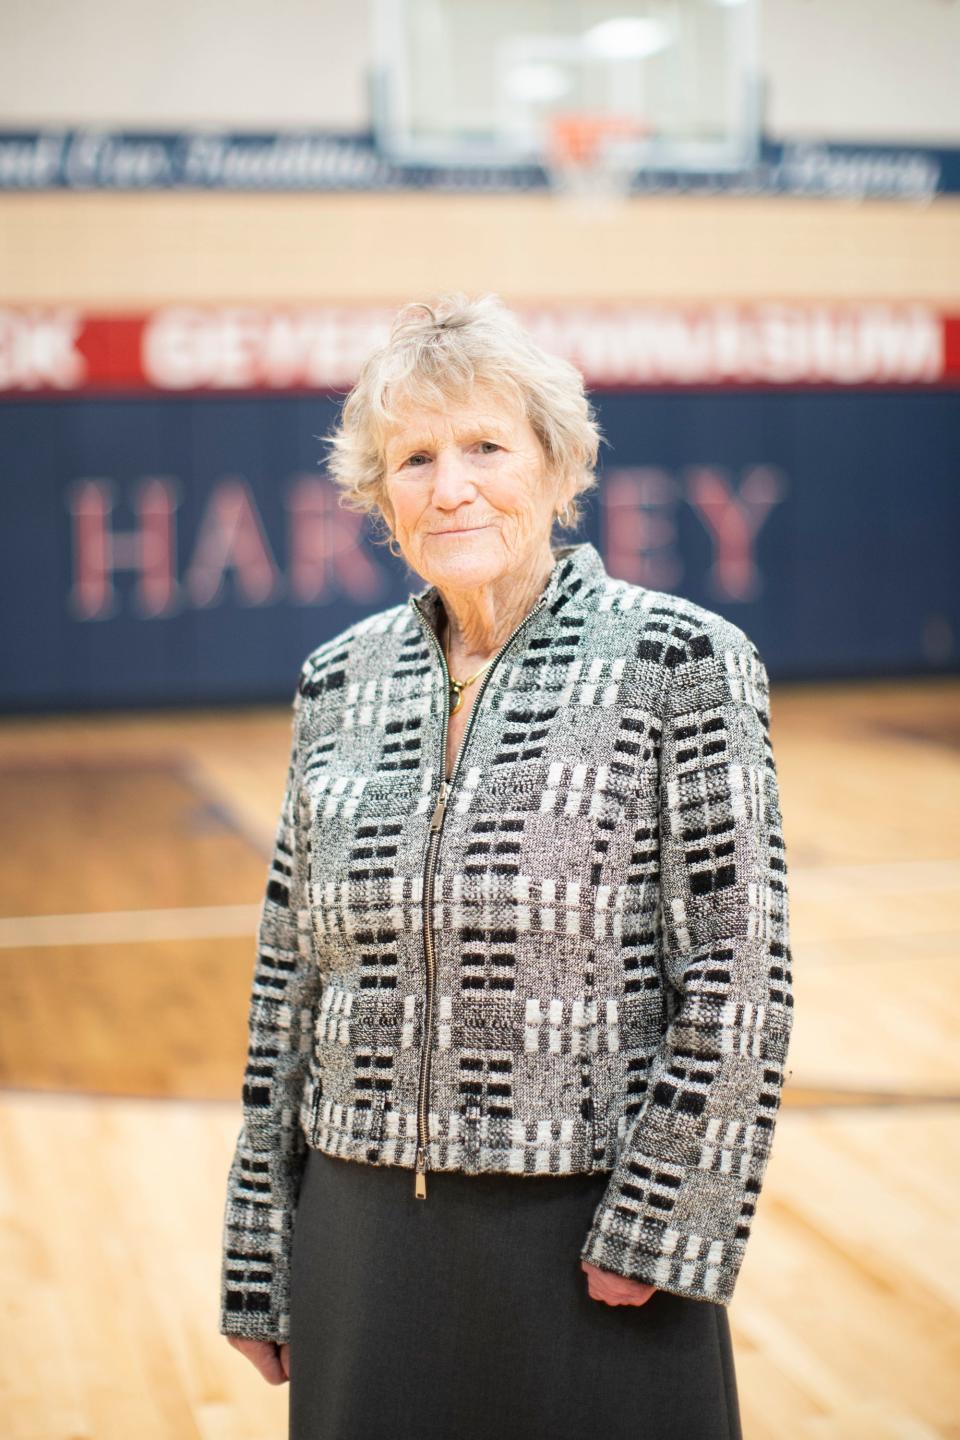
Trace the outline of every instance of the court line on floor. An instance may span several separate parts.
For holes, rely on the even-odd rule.
[[[0,918],[0,948],[20,948],[172,940],[190,940],[210,938],[249,937],[256,932],[263,903],[253,904],[146,909]]]

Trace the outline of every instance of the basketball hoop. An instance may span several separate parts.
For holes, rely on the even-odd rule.
[[[544,163],[553,189],[559,195],[570,198],[589,208],[617,202],[627,197],[637,164],[635,142],[649,133],[650,125],[634,116],[587,111],[556,113],[548,118],[548,136]]]

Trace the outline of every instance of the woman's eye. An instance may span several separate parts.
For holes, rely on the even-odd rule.
[[[430,456],[422,452],[416,452],[403,461],[400,468],[410,467],[415,468],[422,468],[419,462],[429,463]],[[480,441],[478,445],[482,453],[491,454],[503,449],[497,442],[487,441]]]

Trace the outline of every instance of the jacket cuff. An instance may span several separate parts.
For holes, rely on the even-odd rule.
[[[290,1261],[296,1205],[296,1178],[289,1161],[275,1153],[250,1149],[242,1131],[230,1169],[223,1225],[219,1333],[282,1343],[289,1341],[290,1319]]]
[[[744,1242],[725,1241],[680,1230],[655,1220],[640,1218],[630,1221],[618,1216],[608,1203],[603,1202],[598,1208],[579,1255],[597,1267],[681,1296],[726,1305],[730,1304],[745,1250]]]

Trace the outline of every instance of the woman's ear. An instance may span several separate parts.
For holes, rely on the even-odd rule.
[[[392,533],[394,529],[394,518],[393,510],[387,495],[385,482],[382,480],[376,503],[377,511],[382,524]]]
[[[554,501],[554,513],[562,514],[575,498],[576,488],[574,479],[568,475],[561,475],[555,480]]]

